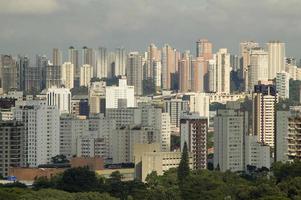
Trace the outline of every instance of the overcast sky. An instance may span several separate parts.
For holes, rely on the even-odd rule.
[[[50,55],[51,49],[57,47],[65,50],[71,45],[80,48],[85,45],[89,47],[95,47],[104,46],[110,49],[123,45],[127,50],[145,50],[149,43],[155,43],[160,48],[165,42],[180,50],[189,49],[195,55],[195,41],[200,38],[207,38],[213,42],[214,50],[225,47],[234,53],[238,53],[239,42],[245,40],[255,40],[263,44],[270,40],[280,40],[287,43],[286,47],[287,55],[299,58],[301,46],[300,42],[301,34],[301,0],[295,0],[0,0],[0,53],[23,54],[33,55],[37,53]]]

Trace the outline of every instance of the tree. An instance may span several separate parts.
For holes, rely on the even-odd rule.
[[[89,171],[88,167],[80,167],[76,168],[71,168],[64,171],[60,180],[58,181],[57,188],[63,190],[70,192],[80,192],[97,191],[99,187],[99,181],[96,176],[95,172]]]
[[[189,168],[189,159],[187,145],[186,141],[185,140],[182,152],[181,160],[179,164],[178,171],[178,179],[179,183],[182,183],[183,181],[189,174],[190,169]]]

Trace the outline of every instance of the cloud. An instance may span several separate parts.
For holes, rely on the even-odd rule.
[[[0,14],[49,14],[54,12],[60,9],[59,3],[58,0],[0,0]]]
[[[301,22],[300,24],[301,13],[299,9],[301,5],[301,0],[184,0],[62,0],[0,0],[0,14],[8,15],[0,18],[1,31],[0,36],[0,53],[7,51],[17,53],[23,52],[34,53],[46,53],[50,54],[53,47],[64,49],[71,45],[80,48],[85,45],[92,47],[105,46],[112,49],[118,46],[123,46],[130,50],[145,50],[149,43],[153,42],[159,47],[165,43],[169,43],[174,47],[181,50],[189,49],[195,53],[195,40],[203,37],[207,38],[213,42],[215,50],[222,47],[229,48],[231,52],[238,53],[239,42],[243,40],[256,40],[263,44],[270,40],[277,39],[287,42],[287,53],[294,56],[299,56],[301,46],[295,41],[300,41]]]

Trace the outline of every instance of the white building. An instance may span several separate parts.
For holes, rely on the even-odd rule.
[[[134,90],[134,86],[129,86],[127,85],[127,81],[125,78],[121,78],[120,80],[119,78],[119,85],[117,86],[107,86],[106,89],[106,109],[111,108],[118,108],[125,107],[123,108],[130,107],[135,107],[136,103],[135,101]]]
[[[269,55],[269,79],[274,79],[276,76],[277,72],[285,71],[285,43],[278,41],[269,41],[271,42],[267,43],[267,48]]]
[[[106,109],[101,106],[106,107],[104,106],[105,98],[105,94],[106,82],[102,81],[98,81],[100,82],[91,82],[91,84],[88,93],[89,91],[89,112],[94,114],[97,113],[103,112],[105,111],[101,109]]]
[[[60,130],[59,115],[59,111],[56,106],[50,106],[46,105],[46,102],[33,102],[33,105],[19,106],[14,109],[14,115],[17,121],[21,121],[25,124],[26,136],[26,144],[24,145],[25,149],[25,165],[27,164],[31,167],[36,167],[41,164],[46,164],[51,162],[51,158],[55,156],[60,154]]]
[[[289,73],[290,79],[297,80],[297,73],[298,67],[296,65],[288,64],[287,63],[285,71],[288,73]]]
[[[189,105],[190,109],[190,112],[198,113],[200,115],[198,116],[204,117],[208,119],[209,119],[209,105],[210,103],[209,98],[210,100],[209,96],[206,95],[206,93],[196,93],[191,95],[190,96],[190,101]]]
[[[94,73],[94,76],[99,78],[103,78],[107,77],[108,69],[108,58],[107,49],[104,47],[100,47],[96,52],[96,69]]]
[[[62,64],[61,69],[61,80],[62,86],[63,84],[66,88],[71,89],[74,87],[74,65],[70,62],[66,62]]]
[[[124,48],[116,48],[115,55],[115,74],[113,75],[118,76],[122,76],[126,75],[126,59],[127,57],[126,52]]]
[[[230,73],[231,69],[230,66],[230,54],[229,54],[227,49],[225,48],[221,48],[223,49],[219,49],[215,56],[216,68],[216,92],[219,93],[230,93]]]
[[[216,63],[215,59],[212,59],[208,61],[208,71],[209,79],[208,77],[209,91],[212,92],[216,92],[216,81],[217,83],[216,76]],[[213,57],[215,58],[216,56],[214,53]]]
[[[170,117],[168,113],[162,113],[161,118],[162,123],[161,128],[161,150],[166,152],[171,150],[171,132],[170,121]]]
[[[170,121],[172,130],[175,130],[179,128],[180,126],[180,117],[183,112],[185,112],[189,111],[189,102],[188,100],[176,99],[165,99],[164,102],[164,112],[165,112],[169,113],[170,117]]]
[[[214,169],[219,167],[221,171],[231,170],[232,171],[244,171],[243,158],[243,146],[244,122],[244,118],[242,114],[234,110],[228,109],[230,110],[218,110],[217,116],[214,119]]]
[[[134,162],[134,145],[137,144],[141,144],[160,143],[161,134],[160,131],[151,127],[144,127],[138,126],[136,127],[119,129],[115,130],[111,135],[110,133],[110,142],[112,151],[113,163],[123,163]]]
[[[77,142],[80,136],[86,135],[89,130],[88,121],[85,117],[81,116],[63,115],[61,115],[60,120],[60,154],[64,155],[69,159],[76,155],[78,155]]]
[[[264,80],[268,80],[268,53],[261,48],[255,48],[250,51],[250,64],[248,67],[248,84],[246,89],[249,91],[253,91],[256,84],[258,84],[258,81]]]
[[[284,71],[280,72],[277,72],[276,79],[276,87],[279,97],[284,99],[288,99],[289,97],[289,81],[290,77],[289,73],[288,73]]]
[[[154,70],[153,74],[154,78],[153,77],[154,81],[154,85],[156,89],[156,90],[160,90],[161,88],[161,61],[157,61],[153,62],[153,72]]]
[[[90,81],[93,76],[93,67],[91,65],[85,64],[82,67],[81,65],[80,72],[80,86],[84,86],[88,87],[90,85]]]
[[[55,106],[59,109],[60,113],[70,113],[71,111],[71,93],[69,89],[67,88],[60,88],[52,87],[47,90],[47,105],[51,106]]]
[[[260,168],[264,167],[270,169],[271,165],[271,156],[270,147],[267,145],[263,145],[262,143],[258,142],[257,137],[252,135],[246,135],[245,138],[245,160],[244,162],[245,164],[245,168],[246,170],[248,166],[255,166],[256,168]]]

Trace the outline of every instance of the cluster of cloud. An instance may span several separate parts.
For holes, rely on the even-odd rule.
[[[23,15],[34,14],[34,15],[39,14],[49,14],[60,10],[60,4],[58,0],[0,0],[0,14],[19,14]]]
[[[69,0],[0,0],[0,24],[2,28],[0,35],[0,53],[7,51],[14,53],[24,52],[35,53],[42,51],[50,52],[52,47],[66,48],[71,45],[80,47],[84,45],[96,47],[105,46],[112,48],[119,46],[124,46],[131,50],[140,50],[145,49],[148,43],[153,42],[159,46],[166,42],[181,50],[190,49],[194,52],[194,42],[199,38],[204,37],[213,41],[216,49],[220,47],[228,47],[235,53],[238,49],[238,43],[242,40],[256,40],[260,42],[265,42],[269,40],[278,39],[288,43],[288,53],[298,57],[299,45],[295,42],[300,40],[301,25],[300,21],[301,15],[299,9],[301,5],[301,0],[189,0]]]

